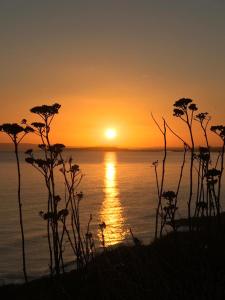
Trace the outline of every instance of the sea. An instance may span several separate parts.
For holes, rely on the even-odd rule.
[[[99,224],[105,221],[106,227],[104,234],[106,247],[114,247],[122,243],[128,245],[132,243],[130,228],[134,234],[142,243],[147,244],[153,241],[155,225],[155,215],[157,203],[157,191],[156,180],[153,162],[158,161],[158,176],[161,177],[163,151],[132,151],[70,150],[65,152],[63,157],[67,160],[73,156],[73,162],[79,165],[83,176],[82,180],[77,189],[78,192],[82,191],[84,196],[80,204],[80,220],[84,234],[91,214],[92,218],[90,229],[93,234],[97,251],[101,251],[101,235],[99,231]],[[21,247],[21,239],[19,221],[17,195],[17,173],[14,154],[9,151],[0,151],[0,284],[15,283],[23,282]],[[21,189],[23,208],[26,253],[27,261],[27,272],[30,280],[49,274],[49,259],[46,229],[46,222],[39,215],[39,211],[46,211],[47,203],[47,193],[42,176],[35,168],[25,162],[25,155],[21,151],[20,156],[22,184]],[[182,152],[176,151],[169,151],[166,166],[165,186],[164,190],[176,190],[183,156]],[[187,217],[188,189],[189,185],[188,166],[188,157],[178,199],[178,205],[177,218]],[[56,191],[63,199],[65,190],[61,172],[56,170]],[[71,252],[65,252],[67,266],[74,266],[74,258]],[[225,182],[223,177],[222,199],[224,199]],[[213,160],[216,161],[216,154],[213,154]],[[222,201],[222,210],[225,205]],[[196,194],[195,188],[193,198]],[[65,248],[69,247],[65,243]]]

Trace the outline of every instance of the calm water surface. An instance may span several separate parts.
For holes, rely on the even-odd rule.
[[[96,246],[100,246],[99,239],[98,224],[103,221],[107,224],[105,232],[106,246],[115,245],[121,242],[130,244],[129,228],[132,228],[133,233],[145,243],[149,243],[153,237],[154,229],[154,219],[156,203],[156,190],[154,170],[151,165],[153,161],[163,158],[161,152],[128,152],[124,151],[118,152],[86,151],[70,151],[64,153],[67,158],[73,156],[75,162],[79,164],[84,176],[78,190],[83,192],[85,196],[81,204],[81,220],[84,230],[91,213],[94,218],[90,228],[94,234]],[[16,189],[17,180],[14,155],[8,152],[0,152],[0,270],[0,278],[3,283],[20,281],[22,277],[21,268],[21,250]],[[46,224],[39,216],[39,211],[46,210],[47,196],[43,180],[38,172],[29,165],[25,163],[23,154],[21,154],[22,182],[22,192],[28,271],[31,278],[48,273],[48,258],[46,230]],[[172,190],[176,188],[182,155],[178,152],[170,152],[168,156],[166,179],[166,190]],[[178,217],[185,216],[185,211],[187,199],[188,175],[187,168],[184,173],[183,184],[180,195]],[[59,194],[63,195],[62,175],[58,172],[56,180]],[[68,263],[73,260],[72,254],[68,251],[66,255]]]

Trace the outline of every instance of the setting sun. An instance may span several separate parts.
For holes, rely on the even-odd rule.
[[[109,128],[110,129],[106,129],[105,133],[105,137],[108,139],[115,139],[117,135],[117,133],[115,129]]]

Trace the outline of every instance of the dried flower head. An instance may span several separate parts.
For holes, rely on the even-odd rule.
[[[64,208],[66,209],[61,209],[63,210],[58,211],[57,218],[59,220],[64,220],[65,218],[69,213],[68,209]]]
[[[45,127],[45,124],[41,122],[34,122],[30,124],[32,125],[32,126],[39,130]]]
[[[162,193],[162,197],[166,199],[166,200],[173,201],[176,196],[176,193],[173,191],[167,191]]]
[[[57,154],[61,153],[65,147],[65,145],[61,144],[55,144],[53,145],[52,145],[47,149],[51,152]]]
[[[6,123],[1,125],[1,131],[5,132],[7,134],[13,136],[17,136],[19,133],[24,132],[24,128],[16,123]]]
[[[52,105],[47,105],[37,106],[33,107],[30,111],[33,113],[37,114],[41,116],[45,119],[58,113],[59,109],[60,109],[61,105],[57,103],[56,103]]]
[[[70,171],[71,173],[75,173],[79,171],[80,170],[79,165],[75,164],[71,166]]]
[[[180,99],[176,101],[175,100],[174,107],[179,108],[183,110],[186,110],[189,104],[192,103],[192,100],[188,98],[182,98]]]
[[[104,231],[105,227],[106,229],[106,224],[103,220],[103,222],[99,224],[99,227],[101,231]]]
[[[204,120],[208,119],[207,116],[208,118],[208,113],[206,112],[202,113],[200,113],[195,116],[195,119],[201,122],[201,124]]]
[[[16,123],[6,123],[1,125],[0,126],[0,131],[1,131],[7,134],[12,139],[14,143],[18,143],[22,140],[25,135],[31,132],[33,132],[33,130],[30,126],[26,126],[24,127]],[[17,140],[20,133],[22,134],[19,140]]]
[[[174,109],[173,112],[173,116],[180,117],[183,115],[184,115],[184,114],[183,110],[179,109]]]
[[[216,177],[221,175],[221,171],[215,168],[211,168],[213,169],[209,169],[206,175],[208,177]]]
[[[84,192],[79,192],[78,194],[77,192],[78,201],[82,200],[84,196],[83,193]]]
[[[197,111],[198,109],[196,104],[192,103],[193,104],[190,104],[188,108],[192,111]]]
[[[223,125],[217,125],[215,126],[211,126],[211,131],[212,131],[218,135],[224,142],[225,140],[225,126]]]
[[[209,161],[210,157],[210,152],[208,148],[206,147],[199,147],[199,153],[197,157],[198,158],[203,161],[207,161],[205,162]]]
[[[157,168],[159,163],[157,159],[156,161],[153,161],[152,164],[153,167]]]

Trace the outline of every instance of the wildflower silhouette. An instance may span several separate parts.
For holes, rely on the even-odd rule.
[[[183,142],[184,149],[183,154],[183,161],[181,165],[181,169],[176,192],[170,191],[166,192],[162,192],[162,184],[164,180],[159,181],[157,167],[158,169],[158,161],[154,162],[153,165],[155,172],[157,186],[158,202],[156,213],[156,224],[155,237],[157,237],[158,219],[161,218],[161,224],[160,237],[163,228],[166,225],[171,225],[175,231],[176,229],[175,215],[177,208],[177,201],[183,175],[183,171],[186,159],[186,153],[190,150],[191,156],[189,167],[189,177],[188,208],[188,218],[189,230],[191,231],[199,228],[201,217],[207,217],[216,216],[220,225],[221,193],[221,185],[224,168],[225,140],[225,126],[221,125],[211,126],[211,131],[215,133],[222,141],[222,146],[217,157],[215,167],[212,166],[212,159],[208,136],[208,126],[211,118],[207,112],[196,113],[198,108],[191,98],[182,98],[174,102],[173,107],[173,115],[183,121],[187,126],[191,142],[190,144],[177,134],[168,124],[163,118],[164,124],[176,138]],[[197,121],[200,125],[205,139],[205,145],[199,147],[199,151],[195,147],[195,142],[193,132],[193,121]],[[161,128],[152,115],[157,126],[164,137],[164,158],[162,168],[162,179],[164,178],[165,168],[165,159],[167,150],[166,139],[166,130]],[[193,194],[195,195],[195,207],[192,206]],[[162,198],[166,200],[166,205],[163,204]],[[194,208],[194,214],[192,217],[192,208]],[[194,187],[196,187],[196,192],[193,193]],[[195,171],[197,172],[197,176],[195,176]],[[197,178],[196,182],[193,181]],[[195,225],[192,224],[193,220]]]
[[[105,241],[104,230],[105,230],[107,226],[105,222],[103,220],[103,222],[99,224],[99,228],[101,233],[101,239],[102,237],[101,241],[103,249],[106,250]]]
[[[169,225],[174,229],[172,230],[176,230],[175,221],[175,213],[178,208],[177,209],[176,202],[176,193],[173,191],[167,191],[162,193],[162,198],[166,200],[166,203],[163,208],[162,213],[162,217],[163,223],[161,229],[162,231],[165,225]]]
[[[159,231],[161,237],[162,231],[162,195],[164,187],[165,175],[166,168],[167,152],[167,127],[166,122],[163,118],[163,124],[162,129],[159,124],[154,117],[152,113],[151,115],[153,120],[161,133],[163,137],[164,145],[164,152],[162,164],[161,181],[159,181],[158,176],[157,167],[158,169],[158,160],[153,162],[152,165],[154,167],[156,179],[157,189],[158,202],[156,210],[155,229],[155,239],[157,239],[158,235],[159,218],[161,217],[161,227]]]
[[[221,150],[219,154],[220,158],[220,164],[219,168],[220,174],[218,174],[218,181],[217,198],[217,204],[218,202],[217,213],[219,217],[220,211],[220,204],[221,190],[222,178],[224,170],[224,164],[225,146],[225,126],[223,125],[217,125],[215,126],[211,126],[211,131],[215,133],[222,141],[222,145]]]
[[[39,145],[40,150],[44,151],[44,158],[35,158],[33,151],[30,149],[25,153],[29,156],[26,158],[26,162],[30,164],[34,167],[43,175],[48,192],[48,208],[46,213],[40,211],[40,216],[45,220],[47,220],[47,230],[48,242],[50,258],[50,273],[53,274],[59,275],[60,271],[60,262],[62,259],[62,252],[60,246],[59,239],[59,222],[62,218],[66,216],[66,211],[59,211],[58,206],[60,199],[55,191],[55,187],[54,168],[62,163],[58,158],[61,152],[65,146],[61,144],[51,145],[49,136],[50,130],[50,126],[52,122],[54,117],[58,112],[61,106],[60,104],[56,103],[52,105],[46,105],[36,106],[30,109],[31,112],[38,115],[42,120],[42,122],[33,122],[31,125],[35,134],[36,134],[41,138],[42,144]],[[54,267],[53,264],[53,258],[54,260]]]
[[[64,145],[59,143],[55,144],[51,144],[50,139],[50,132],[53,119],[60,109],[60,104],[56,103],[52,105],[35,106],[30,112],[38,115],[42,120],[42,122],[34,122],[31,124],[34,129],[35,134],[39,136],[42,143],[38,146],[43,154],[41,158],[36,157],[32,149],[27,150],[26,162],[30,164],[41,173],[44,178],[46,187],[48,192],[48,203],[46,212],[42,211],[38,214],[47,222],[47,231],[50,262],[49,266],[51,275],[59,275],[62,269],[64,273],[64,260],[63,253],[65,248],[64,244],[69,243],[75,256],[75,260],[78,268],[83,267],[88,261],[90,254],[90,249],[93,245],[90,231],[88,231],[88,239],[82,236],[80,222],[80,203],[84,196],[82,192],[77,192],[76,190],[83,176],[78,165],[73,163],[72,157],[66,162],[63,157]],[[63,176],[65,188],[64,202],[56,192],[55,175],[55,171],[59,171]],[[67,236],[67,242],[64,241]],[[70,219],[70,225],[68,223]]]
[[[17,194],[18,200],[19,218],[21,235],[22,249],[22,253],[23,271],[25,282],[29,281],[28,280],[26,266],[25,241],[23,223],[22,198],[21,200],[21,174],[19,156],[19,145],[20,143],[28,133],[33,132],[33,129],[29,126],[26,125],[26,121],[24,118],[22,121],[22,125],[20,125],[16,123],[6,123],[1,125],[0,127],[0,131],[1,131],[9,136],[14,146],[14,150],[16,158],[17,169],[18,183]]]
[[[193,123],[194,116],[194,112],[198,110],[197,105],[193,103],[193,100],[189,98],[182,98],[174,102],[174,107],[175,107],[173,111],[174,113],[172,114],[176,117],[179,117],[181,120],[185,122],[188,128],[191,141],[191,149],[190,147],[191,155],[191,159],[190,170],[189,174],[190,186],[188,204],[188,213],[189,225],[189,229],[191,229],[191,208],[193,193],[193,178],[194,158],[194,152],[195,146],[192,127]]]
[[[90,231],[90,225],[92,221],[92,214],[90,214],[89,220],[87,226],[86,234],[85,235],[85,239],[86,253],[87,261],[89,262],[91,258],[93,261],[95,249],[95,245],[93,237],[93,235]]]

